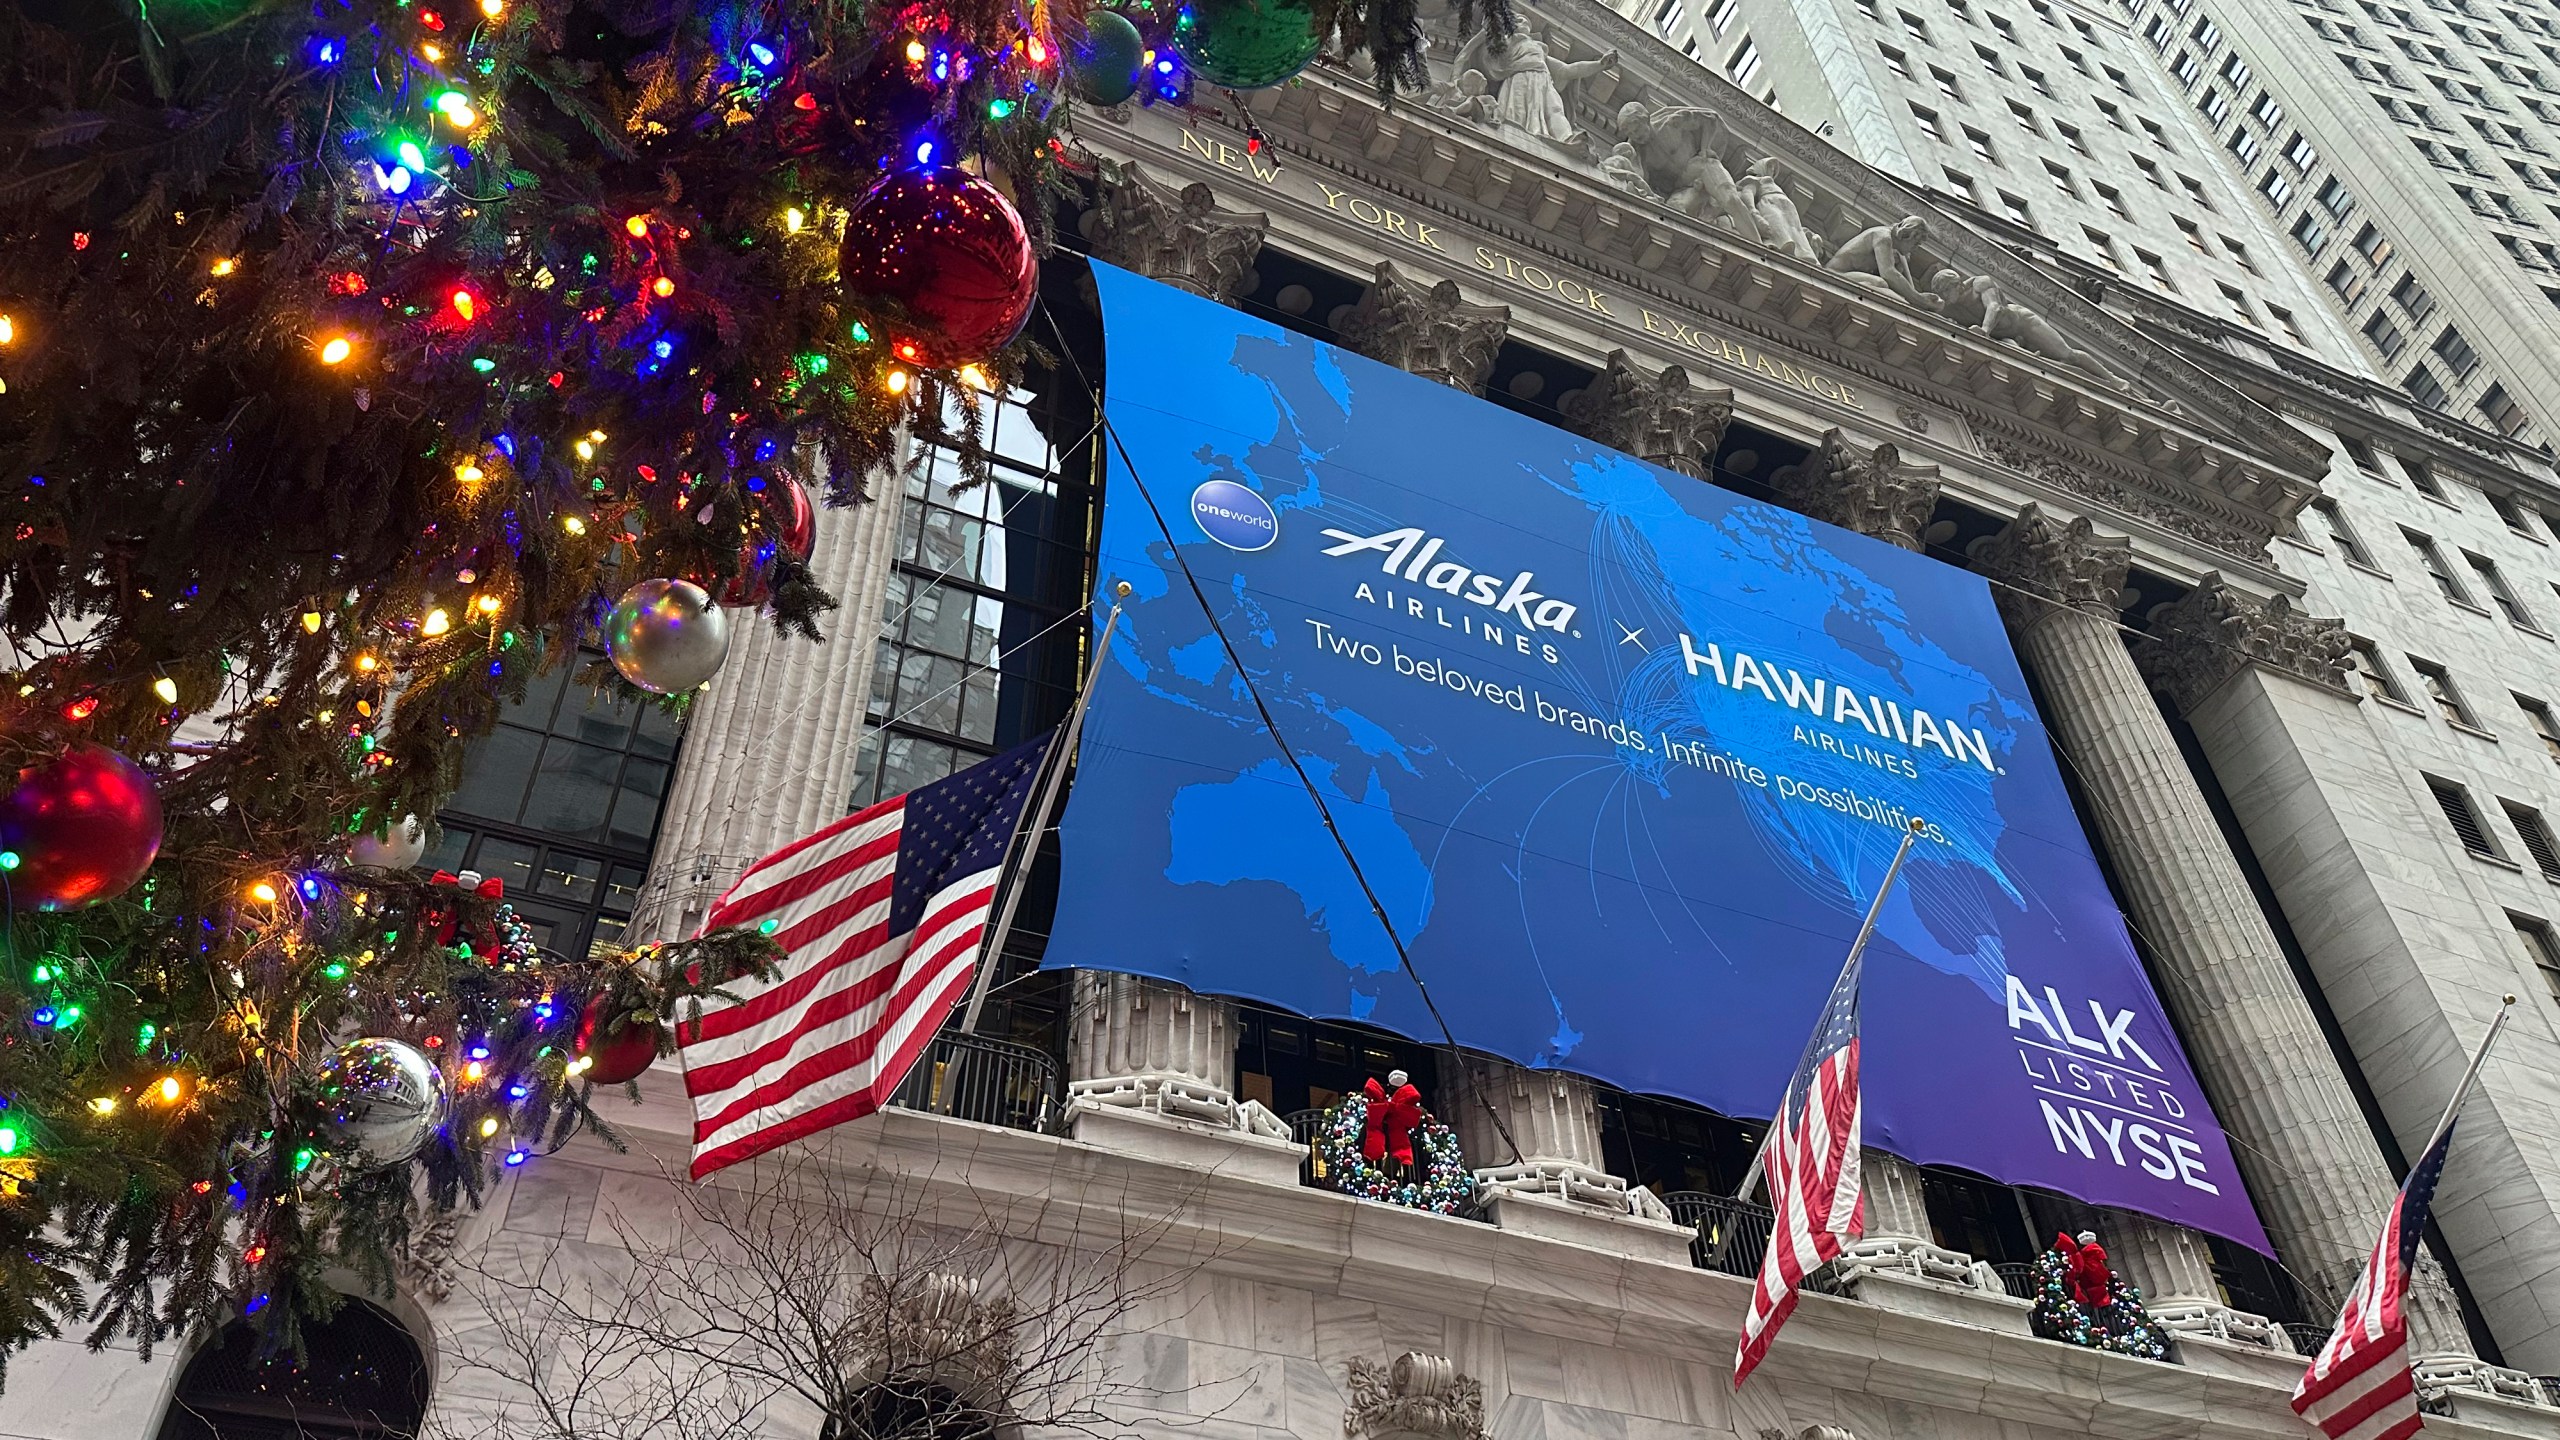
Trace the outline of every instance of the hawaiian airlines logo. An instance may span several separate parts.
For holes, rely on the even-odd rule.
[[[1325,538],[1338,542],[1322,550],[1323,555],[1337,557],[1366,553],[1379,555],[1381,570],[1391,576],[1515,617],[1522,626],[1567,634],[1578,608],[1574,603],[1551,598],[1532,588],[1537,580],[1533,572],[1523,570],[1507,581],[1496,574],[1477,572],[1459,562],[1439,559],[1445,541],[1414,526],[1363,536],[1333,528],[1322,531]]]
[[[1261,551],[1277,542],[1277,518],[1271,506],[1257,492],[1230,480],[1211,480],[1200,485],[1190,497],[1191,516],[1210,539],[1227,548],[1242,552]]]

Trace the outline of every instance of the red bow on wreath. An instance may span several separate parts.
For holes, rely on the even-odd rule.
[[[431,895],[420,903],[420,923],[438,946],[452,946],[460,932],[462,908],[458,897]],[[469,893],[484,899],[498,901],[504,899],[503,877],[477,878]],[[452,872],[439,870],[431,876],[430,885],[459,891],[463,889],[462,877]],[[493,952],[497,947],[494,925],[486,927],[486,946],[480,947]]]
[[[1391,1095],[1375,1076],[1365,1083],[1366,1108],[1362,1146],[1362,1157],[1374,1163],[1390,1155],[1397,1163],[1410,1166],[1413,1162],[1412,1134],[1423,1114],[1417,1088],[1410,1083],[1401,1084]]]

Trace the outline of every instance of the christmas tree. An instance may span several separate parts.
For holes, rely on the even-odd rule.
[[[1187,105],[1199,88],[1285,79],[1332,32],[1360,48],[1389,87],[1418,73],[1411,0],[1210,0],[1096,20],[1055,0],[11,0],[0,29],[0,627],[11,649],[0,697],[0,1356],[72,1325],[149,1344],[237,1309],[282,1346],[337,1300],[319,1277],[340,1266],[383,1284],[412,1224],[592,1126],[591,1084],[644,1068],[680,1007],[774,961],[769,938],[729,933],[623,956],[545,956],[495,895],[406,869],[470,742],[536,674],[606,648],[584,678],[677,706],[719,666],[728,625],[769,622],[814,638],[831,602],[806,572],[814,504],[862,503],[910,420],[961,414],[1024,362],[1042,236],[1077,167],[1064,127],[1074,93]]]

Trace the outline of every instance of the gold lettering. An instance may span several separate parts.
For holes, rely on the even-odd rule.
[[[1658,318],[1648,308],[1640,307],[1640,314],[1643,327],[1648,334],[1663,334],[1668,333],[1658,328]]]
[[[1408,228],[1409,220],[1400,213],[1389,210],[1384,212],[1384,228],[1411,241],[1412,236]]]
[[[1216,158],[1212,140],[1187,128],[1178,136],[1178,150],[1182,153],[1194,153],[1216,164]]]
[[[1783,377],[1764,352],[1750,367],[1754,373],[1767,375],[1783,381]]]
[[[1808,374],[1789,363],[1781,361],[1780,366],[1780,374],[1783,381],[1802,389],[1812,389],[1812,380]]]
[[[1497,272],[1498,268],[1491,253],[1486,246],[1479,244],[1474,247],[1475,263],[1489,272]]]
[[[1238,156],[1230,145],[1220,142],[1217,146],[1216,162],[1223,167],[1240,172],[1242,168]]]
[[[1839,383],[1840,398],[1845,403],[1855,408],[1864,409],[1863,403],[1851,386],[1845,383]]]
[[[1277,164],[1249,154],[1248,163],[1255,178],[1266,185],[1276,185],[1280,172]]]
[[[1349,210],[1354,219],[1366,224],[1383,226],[1385,213],[1374,203],[1360,197],[1352,197],[1349,202]]]
[[[1340,203],[1346,196],[1347,192],[1337,190],[1318,180],[1318,188],[1324,194],[1327,201],[1328,209],[1336,210],[1340,209]]]
[[[1417,221],[1415,225],[1415,239],[1417,243],[1426,247],[1445,252],[1433,235],[1433,227],[1428,224]]]

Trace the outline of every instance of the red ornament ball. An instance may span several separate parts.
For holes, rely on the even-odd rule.
[[[78,909],[122,893],[149,871],[163,838],[161,806],[151,777],[131,760],[107,748],[82,742],[51,761],[21,770],[15,790],[0,801],[0,846],[15,857],[15,868],[0,870],[11,906],[44,910]]]
[[[840,258],[840,282],[853,293],[894,302],[903,312],[895,340],[913,342],[912,358],[928,366],[953,366],[990,358],[1021,331],[1030,313],[1038,281],[1036,256],[1020,216],[996,187],[956,167],[902,170],[884,178],[854,207],[847,222]]]
[[[575,1049],[593,1062],[583,1077],[599,1086],[625,1084],[648,1070],[657,1057],[658,1025],[635,1018],[627,1021],[618,1032],[604,1033],[609,1019],[601,1007],[590,1007],[581,1021],[575,1040]]]
[[[814,508],[806,489],[790,477],[775,477],[759,498],[761,513],[754,533],[740,552],[739,571],[722,590],[719,603],[730,606],[761,606],[770,595],[765,569],[778,555],[805,562],[814,551],[816,522]]]

